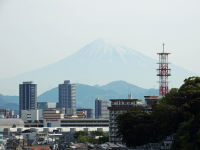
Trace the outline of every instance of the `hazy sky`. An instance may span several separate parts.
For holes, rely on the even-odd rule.
[[[157,59],[156,53],[161,51],[163,42],[165,42],[167,50],[172,53],[169,60],[173,63],[199,74],[200,72],[199,66],[200,60],[200,0],[0,0],[0,78],[6,78],[50,64],[71,54],[90,42],[98,38],[102,38],[115,43],[121,44],[141,52],[149,56]]]

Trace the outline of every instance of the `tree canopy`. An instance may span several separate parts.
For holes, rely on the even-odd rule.
[[[147,113],[143,111],[145,110],[134,109],[127,112],[118,116],[117,119],[119,133],[122,137],[123,141],[129,146],[137,146],[145,144],[152,142],[159,142],[165,138],[170,135],[174,135],[174,141],[172,149],[181,150],[186,150],[191,149],[195,150],[200,149],[200,77],[190,77],[185,79],[183,85],[178,89],[174,88],[162,98],[152,107],[152,113]]]
[[[76,133],[75,131],[74,137],[74,141],[78,143],[83,143],[87,142],[93,144],[101,144],[109,141],[109,138],[107,134],[102,131],[93,131],[89,132],[83,131],[77,131]],[[99,138],[96,138],[97,137]]]

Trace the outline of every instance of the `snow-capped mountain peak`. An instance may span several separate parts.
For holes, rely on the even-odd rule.
[[[132,56],[140,58],[143,57],[142,54],[132,49],[128,48],[127,48],[124,46],[119,45],[111,43],[111,42],[106,41],[102,39],[98,39],[90,43],[81,49],[76,53],[75,54],[76,57],[85,57],[89,59],[93,59],[100,60],[107,62],[112,62],[116,59],[118,59],[118,61],[121,61],[126,64],[127,62],[128,64],[127,59],[128,57]]]
[[[118,80],[123,80],[131,83],[145,88],[149,88],[158,86],[157,82],[158,78],[156,76],[156,68],[158,67],[155,60],[139,52],[127,47],[114,44],[101,39],[97,39],[79,50],[73,54],[55,63],[39,69],[26,73],[17,76],[11,79],[4,80],[0,80],[0,85],[7,85],[8,88],[6,90],[5,86],[0,86],[0,90],[4,93],[8,93],[11,91],[17,91],[16,89],[17,85],[23,81],[33,81],[39,85],[38,87],[39,93],[43,92],[49,89],[54,87],[60,83],[64,80],[71,80],[72,82],[92,84],[102,84]],[[180,85],[184,79],[190,75],[188,71],[178,67],[171,65],[173,75],[169,80],[175,85]],[[9,87],[13,87],[12,89]]]

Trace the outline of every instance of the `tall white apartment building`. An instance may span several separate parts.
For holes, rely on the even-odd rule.
[[[117,143],[121,144],[122,142],[122,138],[117,136],[117,132],[118,130],[117,126],[116,119],[118,115],[128,111],[128,110],[132,109],[137,106],[137,101],[140,99],[110,99],[111,103],[111,107],[107,108],[109,109],[109,121],[110,119],[109,126],[109,141],[116,144]]]

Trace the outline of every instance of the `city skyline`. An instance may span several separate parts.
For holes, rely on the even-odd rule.
[[[174,149],[199,149],[200,129],[200,100],[199,93],[200,89],[199,64],[200,47],[199,43],[200,29],[200,0],[169,0],[165,1],[157,0],[77,0],[0,0],[0,107],[0,149],[51,149],[55,150],[74,149],[112,150],[116,149],[123,150],[163,149],[167,150]]]

